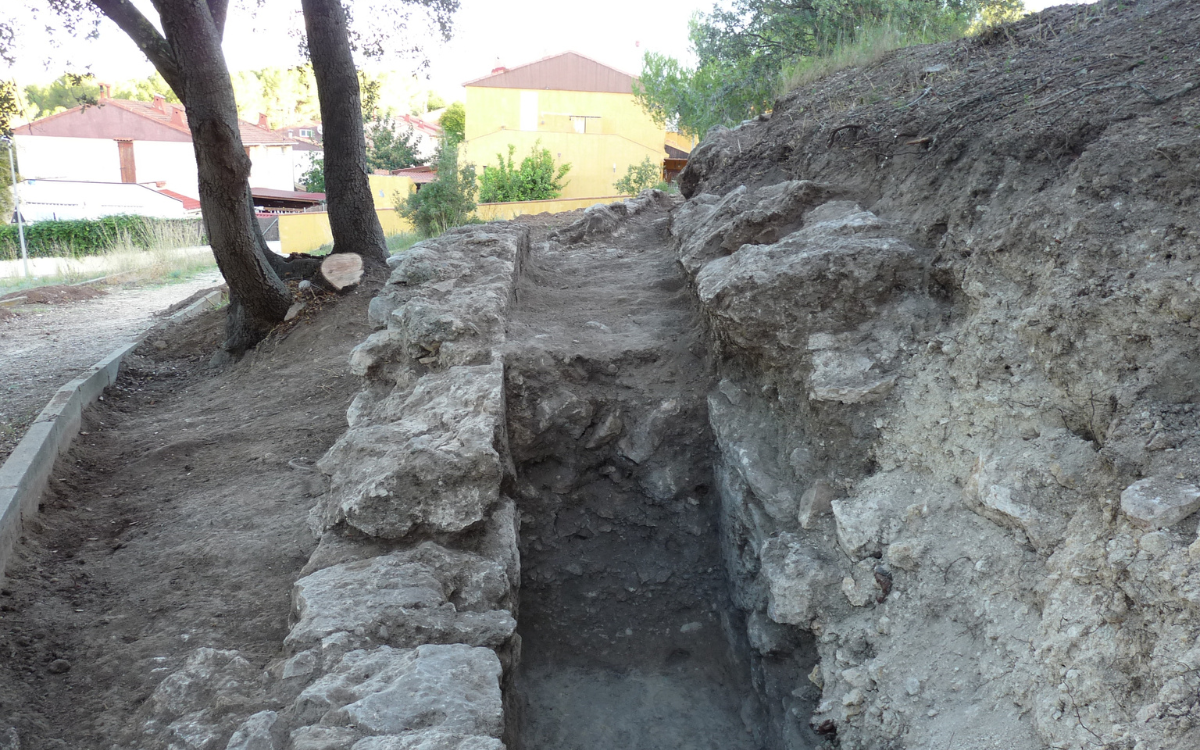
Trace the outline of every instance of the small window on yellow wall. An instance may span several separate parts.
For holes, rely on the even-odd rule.
[[[573,121],[575,132],[582,134],[582,133],[586,133],[586,126],[587,122],[586,118],[573,118]]]
[[[525,131],[538,131],[538,93],[535,91],[522,91],[520,94],[520,130]]]

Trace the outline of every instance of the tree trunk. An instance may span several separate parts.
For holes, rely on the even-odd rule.
[[[359,83],[350,47],[346,16],[340,0],[302,0],[309,49],[317,87],[324,131],[324,159],[328,214],[335,252],[352,252],[360,254],[366,262],[382,263],[387,259],[386,242],[374,206],[368,175]]]
[[[222,52],[220,34],[204,0],[160,0],[158,4],[165,37],[182,72],[183,92],[178,92],[185,103],[198,169],[199,195],[208,237],[220,269],[229,286],[231,303],[224,349],[237,356],[260,341],[273,326],[282,321],[291,303],[291,294],[266,257],[268,250],[258,228],[249,194],[250,161],[241,142],[234,92]]]

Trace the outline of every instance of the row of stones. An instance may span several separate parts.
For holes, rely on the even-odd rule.
[[[501,479],[511,472],[506,443],[501,346],[515,279],[530,248],[527,228],[496,225],[454,230],[393,258],[390,278],[368,310],[377,331],[351,352],[351,370],[367,379],[348,411],[349,428],[317,464],[331,484],[310,515],[310,525],[321,541],[292,592],[294,624],[285,640],[285,658],[269,668],[265,678],[236,653],[203,649],[156,690],[147,734],[168,735],[170,747],[218,748],[227,736],[226,750],[503,750],[502,682],[518,656],[516,593],[520,576],[515,504],[500,494]],[[262,709],[243,721],[230,736],[215,717],[225,705]]]

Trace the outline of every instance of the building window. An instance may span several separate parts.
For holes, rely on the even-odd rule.
[[[520,91],[520,130],[525,131],[538,131],[538,93],[535,91]]]
[[[586,133],[587,118],[573,118],[574,129],[576,133],[582,134]]]
[[[313,136],[313,131],[310,129],[301,129],[299,132],[301,137],[310,138]]]

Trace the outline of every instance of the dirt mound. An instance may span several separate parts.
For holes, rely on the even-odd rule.
[[[1061,6],[962,41],[901,50],[872,65],[844,70],[797,90],[777,102],[772,115],[730,131],[714,131],[696,151],[679,181],[687,198],[700,192],[723,193],[742,183],[751,188],[788,179],[820,180],[852,188],[865,207],[908,226],[931,245],[960,251],[955,239],[972,230],[992,237],[988,250],[1018,238],[1008,231],[1016,216],[1033,208],[1039,219],[1075,202],[1104,209],[1105,216],[1089,216],[1088,225],[1105,233],[1126,234],[1139,201],[1154,198],[1184,209],[1200,196],[1195,167],[1200,151],[1200,16],[1189,0],[1132,3],[1108,0],[1088,6]]]
[[[83,300],[92,299],[106,293],[103,289],[90,285],[51,285],[7,294],[0,296],[0,300],[18,297],[25,297],[23,304],[63,304]]]

